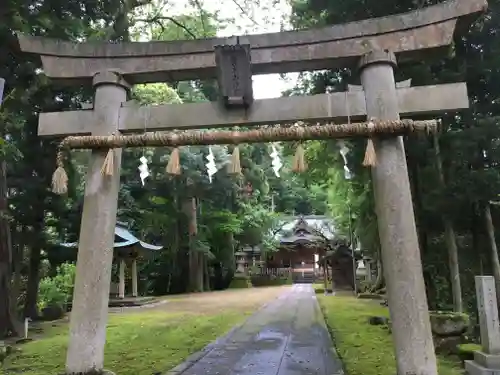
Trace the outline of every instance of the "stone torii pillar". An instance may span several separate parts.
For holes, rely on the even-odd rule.
[[[378,224],[392,327],[392,333],[396,351],[397,371],[399,375],[417,374],[422,375],[437,375],[437,366],[430,324],[426,294],[412,202],[404,145],[402,136],[373,139],[378,163],[372,169],[372,175]],[[367,116],[382,120],[399,120],[398,100],[393,69],[396,65],[394,53],[387,51],[374,51],[364,55],[360,63],[361,81],[365,95]]]
[[[73,307],[70,319],[69,343],[66,361],[66,374],[86,374],[103,372],[104,352],[113,252],[121,162],[121,149],[114,149],[113,175],[104,177],[100,172],[108,150],[92,150],[86,182],[85,195],[79,241],[75,285],[73,299]],[[99,120],[92,128],[92,135],[109,135],[117,131],[119,124],[119,111],[122,103],[126,101],[129,86],[119,74],[109,71],[105,71],[96,74],[93,80],[95,90],[94,105],[94,112]]]

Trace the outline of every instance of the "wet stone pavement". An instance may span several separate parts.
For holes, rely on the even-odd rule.
[[[192,357],[183,364],[170,371],[166,375],[343,375],[342,365],[334,349],[312,286],[308,284],[296,284],[285,292],[277,299],[266,305],[249,318],[245,323]]]

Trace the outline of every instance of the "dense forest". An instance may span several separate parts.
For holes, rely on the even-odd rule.
[[[92,100],[92,87],[68,89],[51,84],[40,70],[40,62],[19,52],[14,32],[78,41],[85,40],[129,41],[148,40],[175,40],[211,37],[229,21],[205,9],[202,3],[193,0],[192,11],[174,17],[169,15],[168,7],[151,0],[61,1],[53,0],[31,1],[6,0],[0,3],[0,75],[6,82],[0,117],[2,128],[0,182],[0,337],[15,332],[17,317],[38,317],[40,305],[58,300],[71,292],[71,265],[76,259],[74,252],[59,246],[62,241],[77,241],[83,201],[87,152],[73,152],[67,168],[70,182],[67,196],[57,196],[50,191],[58,141],[37,137],[38,113],[78,108]],[[369,170],[361,166],[365,143],[352,141],[343,144],[351,177],[346,179],[341,147],[337,141],[312,141],[305,144],[308,170],[296,175],[290,168],[295,145],[277,145],[284,161],[284,167],[279,178],[271,171],[270,144],[240,145],[243,175],[235,178],[226,171],[233,148],[224,146],[212,147],[219,171],[211,184],[206,175],[206,147],[182,147],[181,152],[182,175],[170,176],[164,171],[172,149],[127,149],[123,155],[118,220],[127,223],[133,232],[147,241],[165,246],[160,255],[140,264],[140,291],[158,295],[226,288],[234,275],[234,254],[239,246],[261,244],[267,252],[277,248],[271,234],[280,214],[332,214],[340,235],[347,236],[351,222],[363,251],[377,259],[380,251]],[[443,115],[443,130],[438,136],[407,138],[405,143],[429,303],[432,309],[475,312],[473,275],[492,274],[500,282],[500,265],[495,237],[495,224],[500,219],[496,201],[500,187],[500,175],[496,168],[499,157],[497,117],[500,111],[496,81],[500,76],[497,59],[500,39],[496,38],[500,25],[499,1],[491,0],[488,12],[476,22],[466,34],[458,35],[448,57],[438,61],[424,61],[397,69],[397,80],[412,78],[412,85],[466,81],[471,99],[470,109],[459,114]],[[293,0],[290,21],[294,28],[316,27],[403,12],[425,6],[432,2],[382,0],[327,1],[323,0]],[[182,103],[217,100],[216,84],[212,80],[135,86],[131,95],[143,104]],[[345,69],[301,74],[298,86],[284,95],[302,95],[345,90],[348,83],[359,83],[356,71]],[[189,240],[186,204],[193,196],[198,200],[198,231],[194,242]],[[152,174],[142,187],[137,167],[141,156],[147,156]],[[241,10],[251,12],[242,1]]]

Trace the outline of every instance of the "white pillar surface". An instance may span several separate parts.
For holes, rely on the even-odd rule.
[[[131,269],[132,277],[132,295],[133,297],[137,297],[138,295],[138,278],[137,263],[137,259],[134,258],[132,261],[132,271]]]
[[[437,364],[431,329],[418,240],[416,229],[405,151],[402,137],[380,136],[373,139],[377,159],[376,164],[372,169],[372,177],[375,202],[390,314],[392,323],[392,330],[398,374],[438,375]],[[395,57],[391,51],[372,51],[364,56],[361,62],[361,81],[365,95],[366,108],[368,117],[377,120],[399,120],[398,102],[393,68],[396,64]]]
[[[119,268],[119,298],[123,299],[125,296],[125,270],[126,264],[124,259],[120,259]]]
[[[99,373],[103,371],[109,298],[113,253],[114,237],[120,179],[121,149],[114,149],[111,154],[113,158],[112,175],[104,175],[100,172],[109,150],[92,150],[86,178],[85,193],[78,248],[75,284],[70,322],[69,340],[66,361],[66,374],[78,374]],[[94,83],[95,93],[93,110],[99,119],[99,125],[92,129],[92,134],[104,136],[115,133],[119,126],[119,113],[121,106],[127,99],[128,86],[120,75],[110,71],[95,74]]]
[[[479,318],[481,342],[483,351],[488,354],[500,354],[500,326],[497,302],[495,280],[493,276],[475,276],[475,280],[477,297],[478,316]]]

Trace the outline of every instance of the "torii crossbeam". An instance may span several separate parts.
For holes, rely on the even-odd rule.
[[[216,75],[214,46],[232,44],[237,40],[241,44],[249,44],[251,48],[252,74],[281,73],[327,69],[350,66],[357,63],[360,56],[372,50],[389,50],[395,53],[399,62],[410,61],[430,52],[447,52],[457,25],[467,27],[471,18],[486,9],[487,0],[453,0],[412,12],[315,29],[221,38],[202,39],[193,41],[167,41],[115,43],[74,43],[17,34],[22,51],[41,55],[45,73],[50,77],[69,84],[77,81],[90,83],[97,72],[111,69],[119,72],[130,84],[212,78]]]

